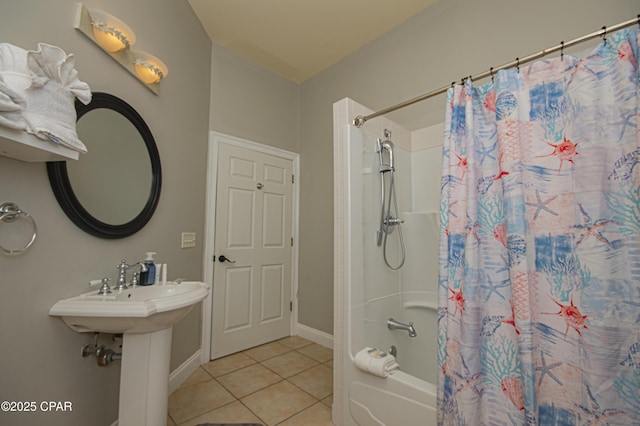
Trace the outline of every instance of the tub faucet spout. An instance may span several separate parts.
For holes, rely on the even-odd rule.
[[[397,321],[392,318],[389,318],[387,322],[387,326],[389,330],[396,330],[394,329],[404,330],[408,332],[409,333],[409,337],[415,337],[418,335],[417,334],[414,327],[412,321],[407,324]]]

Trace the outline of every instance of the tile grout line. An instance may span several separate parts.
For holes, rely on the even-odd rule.
[[[267,422],[263,419],[249,407],[245,404],[244,403],[241,399],[236,400],[257,418],[260,419],[261,422],[265,423],[266,426],[267,424]]]
[[[251,356],[247,352],[264,345],[238,352],[253,361],[253,364],[234,369],[216,377],[206,368],[202,365],[198,367],[203,369],[207,376],[233,397],[233,401],[231,401],[204,413],[199,414],[198,416],[214,411],[233,403],[238,402],[253,415],[266,425],[273,426],[280,424],[314,406],[319,403],[326,406],[322,401],[333,394],[331,393],[323,398],[318,398],[308,392],[288,379],[290,379],[317,367],[321,366],[331,368],[326,364],[333,361],[332,357],[323,361],[314,358],[300,351],[302,349],[312,346],[315,342],[310,342],[294,348],[286,345],[277,341],[267,343],[277,343],[287,349],[285,352],[279,353],[261,360],[256,359],[255,356]],[[311,398],[313,402],[274,425],[270,425],[241,400],[242,399],[282,382],[286,382],[290,385],[307,395]],[[233,392],[218,379],[250,367],[255,365],[259,365],[275,375],[279,380],[260,389],[254,391],[240,398],[233,394]],[[304,368],[288,377],[283,376],[273,369],[263,363],[265,362],[293,352],[314,362],[314,365]],[[180,426],[173,418],[170,413],[167,413],[170,420],[174,426]],[[193,420],[197,416],[189,419],[184,419],[181,424]],[[195,383],[189,387],[199,384]]]
[[[244,404],[241,398],[237,398],[239,402],[258,418],[267,425],[272,426],[276,426],[282,423],[308,409],[318,403],[322,403],[322,400],[317,398],[298,386],[294,383],[288,380],[290,378],[324,364],[303,354],[294,349],[292,350],[261,361],[257,361],[258,363],[281,378],[281,380],[266,387],[255,391],[250,394],[244,396],[243,399],[266,388],[285,381],[312,398],[314,402],[309,405],[302,408],[284,419],[273,425],[270,425],[256,413],[251,410],[251,408]],[[284,377],[275,371],[271,370],[268,366],[264,365],[263,362],[284,355],[290,352],[296,352],[301,355],[312,360],[318,364],[305,369],[289,377]]]
[[[308,409],[318,403],[322,403],[322,399],[317,398],[295,384],[274,371],[272,372],[282,379],[265,387],[252,392],[240,398],[235,396],[226,386],[215,378],[211,377],[216,382],[234,397],[234,401],[232,401],[209,411],[207,413],[211,412],[233,403],[238,402],[259,419],[267,425],[269,424],[242,401],[242,399],[261,391],[269,387],[286,381],[288,383],[312,398],[313,402],[309,405],[302,408],[283,420],[274,425],[269,426],[276,426],[282,423]],[[296,374],[296,375],[317,367],[324,364],[318,364],[302,371]],[[245,368],[248,368],[252,366],[248,366],[235,370],[220,377],[226,376],[228,374],[232,374]],[[262,364],[262,362],[256,362],[271,371],[268,367]],[[191,419],[187,419],[186,421],[193,420]],[[290,377],[296,376],[294,375]]]

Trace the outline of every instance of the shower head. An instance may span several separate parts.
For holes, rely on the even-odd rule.
[[[394,169],[395,171],[394,164],[394,143],[390,140],[391,138],[391,130],[387,129],[384,129],[384,135],[385,139],[386,140],[381,143],[382,147],[388,151],[389,161],[389,166],[393,172]]]
[[[388,139],[383,141],[380,139],[378,139],[380,157],[381,165],[387,166],[387,171],[394,171],[394,143]],[[388,162],[385,163],[384,158],[384,154],[385,150],[387,152]]]
[[[381,142],[381,144],[383,147],[383,148],[388,150],[389,151],[393,151],[394,147],[395,147],[394,143],[390,140],[385,140]]]

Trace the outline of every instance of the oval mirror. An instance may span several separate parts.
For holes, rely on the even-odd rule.
[[[140,115],[125,101],[107,93],[95,92],[88,106],[76,101],[78,138],[87,146],[87,153],[81,155],[79,160],[71,162],[48,162],[47,167],[51,187],[58,202],[71,221],[86,232],[98,237],[114,239],[127,237],[140,230],[151,218],[158,204],[161,185],[161,167],[159,155],[152,133]]]

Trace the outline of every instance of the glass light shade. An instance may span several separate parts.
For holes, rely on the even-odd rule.
[[[94,25],[93,29],[93,33],[96,40],[101,47],[110,52],[113,53],[117,52],[126,48],[127,44],[123,40],[112,33],[107,31],[103,31]]]
[[[135,44],[136,38],[134,32],[124,22],[117,18],[104,12],[97,10],[91,10],[90,13],[92,20],[91,24],[94,37],[100,46],[109,52],[114,53],[130,47]]]
[[[139,78],[146,84],[151,84],[158,83],[160,80],[168,75],[168,68],[161,60],[150,54],[142,52],[136,52],[134,55],[135,59],[134,66],[135,66],[135,70]]]

